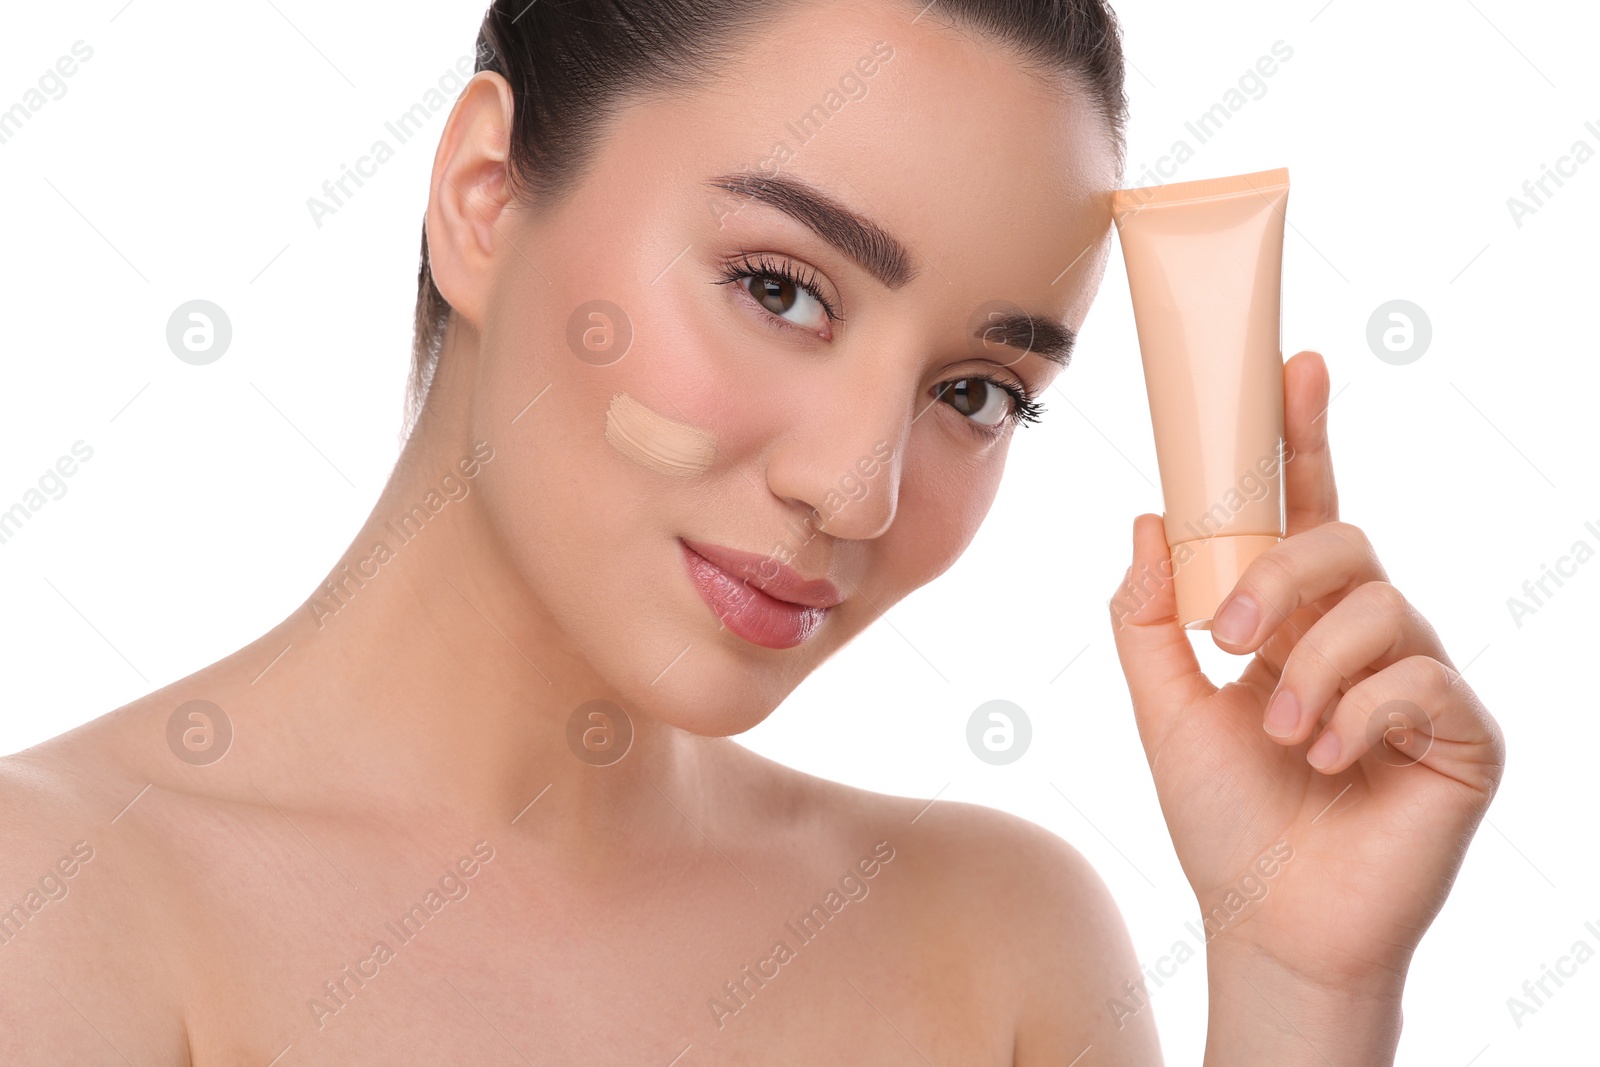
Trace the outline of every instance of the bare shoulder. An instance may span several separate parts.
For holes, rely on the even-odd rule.
[[[123,766],[97,757],[116,732],[115,720],[106,717],[33,748],[0,759],[0,1000],[8,1020],[0,1029],[0,1062],[22,1064],[147,1062],[168,1065],[188,1064],[183,1020],[166,979],[159,924],[151,919],[148,871],[155,864],[148,843],[124,832],[116,816],[137,790]]]
[[[960,933],[965,949],[992,971],[994,987],[1007,990],[1015,1024],[1015,1067],[1071,1063],[1091,1048],[1096,1065],[1151,1067],[1162,1062],[1152,1015],[1147,1011],[1131,1017],[1107,1009],[1112,998],[1124,995],[1123,982],[1142,976],[1125,921],[1103,879],[1077,848],[1048,829],[1016,815],[975,804],[937,800],[895,804],[897,816],[914,806],[916,835],[906,835],[905,859],[925,889],[925,905]]]
[[[1102,878],[1077,848],[1051,831],[1017,815],[971,803],[902,797],[862,790],[790,771],[822,821],[846,840],[874,846],[893,857],[888,865],[901,897],[896,909],[900,935],[927,946],[933,957],[924,962],[941,975],[958,973],[982,992],[987,1011],[1008,1013],[1015,1025],[1015,1065],[1069,1064],[1091,1046],[1095,1064],[1148,1067],[1162,1063],[1152,1015],[1147,1011],[1130,1016],[1107,1007],[1116,998],[1126,998],[1124,983],[1142,976],[1122,914]],[[919,980],[936,983],[945,979],[926,972]]]

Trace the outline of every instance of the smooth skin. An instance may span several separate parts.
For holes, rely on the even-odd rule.
[[[985,373],[1042,395],[1059,370],[1034,353],[995,360],[971,345],[972,313],[999,299],[1081,326],[1106,266],[1116,165],[1108,131],[1076,91],[1029,72],[1003,47],[900,4],[800,4],[701,90],[635,103],[616,120],[573,197],[558,204],[519,203],[505,180],[511,93],[498,75],[478,74],[452,110],[435,161],[426,215],[436,281],[456,312],[426,411],[343,564],[366,558],[387,527],[486,445],[494,452],[441,511],[328,614],[323,588],[261,638],[197,673],[0,763],[0,908],[23,898],[80,839],[95,852],[0,950],[0,1061],[9,1064],[716,1063],[1160,1064],[1152,1010],[1119,1021],[1106,1006],[1140,970],[1125,926],[1100,877],[1069,844],[1025,820],[971,805],[883,796],[816,779],[759,758],[728,739],[767,716],[811,670],[964,552],[992,502],[1012,436],[982,437],[940,387]],[[1213,943],[1210,1064],[1374,1063],[1392,1042],[1403,963],[1444,895],[1500,763],[1499,735],[1464,687],[1449,701],[1399,672],[1439,736],[1423,766],[1362,779],[1320,822],[1311,818],[1340,785],[1260,727],[1271,667],[1252,666],[1246,684],[1210,692],[1162,590],[1113,623],[1171,831],[1202,905],[1280,837],[1297,850],[1256,912]],[[1361,589],[1382,575],[1332,537],[1332,479],[1313,412],[1327,395],[1320,363],[1302,356],[1288,366],[1292,536],[1248,576],[1320,646],[1372,664],[1431,639],[1421,622],[1369,611]],[[828,575],[848,597],[807,643],[783,653],[754,647],[722,628],[695,592],[676,550],[679,535],[765,552],[883,442],[894,457],[791,561],[806,576]],[[888,287],[786,214],[707,195],[703,179],[751,165],[881,39],[895,55],[785,168],[900,237],[917,276]],[[604,410],[618,390],[718,436],[718,459],[702,478],[669,480],[622,457],[603,440]],[[728,1019],[708,1007],[881,841],[893,851],[816,939],[806,942]],[[804,299],[778,317],[720,274],[746,251],[812,272],[845,320],[826,325]],[[629,709],[635,735],[626,759],[604,768],[577,759],[566,738],[573,709],[600,697]],[[567,348],[568,317],[595,297],[623,305],[636,339],[625,359],[597,368]],[[234,729],[225,757],[201,766],[177,759],[166,738],[173,710],[192,698],[219,704]],[[1431,789],[1448,798],[1413,815],[1438,821],[1388,849],[1407,792]],[[403,943],[387,927],[432,889],[450,897]],[[1152,516],[1137,522],[1135,571],[1166,554]],[[1364,703],[1350,696],[1335,717],[1355,759]],[[1317,664],[1290,659],[1289,685],[1318,701]],[[1273,1027],[1245,983],[1266,987],[1295,1028]],[[324,993],[348,966],[368,976],[339,1003]],[[1362,905],[1341,892],[1358,875],[1387,881]],[[1291,642],[1274,636],[1264,657],[1280,663]],[[483,841],[493,858],[460,867]],[[367,963],[381,938],[392,958]]]

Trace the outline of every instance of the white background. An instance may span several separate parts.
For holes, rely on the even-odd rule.
[[[299,603],[365,517],[395,459],[428,170],[444,113],[318,230],[304,203],[473,46],[479,3],[418,4],[399,19],[353,3],[98,0],[82,5],[13,5],[0,38],[0,108],[9,107],[79,39],[95,54],[0,152],[6,333],[0,405],[0,508],[8,507],[81,438],[94,456],[0,553],[0,643],[5,683],[0,752],[30,746],[214,661],[271,627]],[[1426,615],[1508,734],[1509,773],[1442,914],[1422,943],[1408,982],[1400,1063],[1430,1066],[1592,1062],[1600,961],[1591,962],[1518,1028],[1505,1001],[1600,923],[1600,869],[1594,854],[1596,711],[1591,669],[1600,560],[1589,562],[1519,628],[1506,601],[1581,539],[1600,547],[1595,434],[1598,158],[1517,226],[1506,201],[1581,138],[1600,150],[1595,6],[1452,0],[1197,4],[1123,0],[1132,102],[1129,184],[1162,154],[1280,39],[1294,54],[1175,177],[1181,180],[1288,166],[1292,176],[1284,286],[1284,351],[1324,351],[1337,395],[1329,414],[1344,517],[1371,535],[1393,580]],[[993,514],[963,559],[842,652],[744,741],[786,764],[881,792],[985,803],[1042,823],[1084,850],[1111,886],[1146,964],[1167,952],[1197,911],[1166,836],[1110,638],[1105,604],[1128,562],[1131,517],[1162,506],[1123,263],[1119,251],[1044,425],[1023,430]],[[1204,1035],[1205,970],[1196,958],[1153,994],[1168,1063],[1198,1063]],[[983,765],[966,748],[964,724],[975,705],[999,697],[1024,706],[1035,728],[1031,750],[1009,767]],[[168,315],[194,297],[224,306],[235,331],[227,357],[203,369],[177,362],[164,341]],[[1405,367],[1379,361],[1365,343],[1368,315],[1395,297],[1415,301],[1432,320],[1431,349]],[[1203,662],[1219,684],[1243,665],[1196,635]]]

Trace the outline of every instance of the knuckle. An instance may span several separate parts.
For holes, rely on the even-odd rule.
[[[1337,667],[1322,650],[1312,638],[1312,634],[1308,632],[1297,641],[1285,660],[1281,675],[1283,679],[1292,679],[1300,683],[1301,688],[1310,687],[1317,679],[1338,674]]]
[[[1245,576],[1250,581],[1246,588],[1257,591],[1259,596],[1266,601],[1266,606],[1274,606],[1282,600],[1298,600],[1296,573],[1284,557],[1269,550],[1255,560],[1246,568]]]
[[[1353,523],[1341,520],[1332,520],[1325,526],[1330,532],[1352,544],[1362,547],[1370,546],[1370,541],[1364,531]]]
[[[1376,560],[1375,550],[1366,532],[1354,524],[1335,519],[1326,526],[1330,533],[1338,537],[1354,549],[1363,560]]]
[[[1340,707],[1353,725],[1364,730],[1369,738],[1375,730],[1379,730],[1378,723],[1382,721],[1377,711],[1388,701],[1381,695],[1368,687],[1358,687],[1342,694]]]
[[[1409,603],[1401,592],[1393,585],[1385,580],[1377,579],[1365,583],[1359,587],[1359,594],[1378,612],[1387,616],[1398,616],[1409,612]]]
[[[1419,654],[1409,658],[1413,671],[1415,671],[1423,685],[1432,692],[1444,694],[1455,690],[1461,678],[1459,673],[1435,657]]]

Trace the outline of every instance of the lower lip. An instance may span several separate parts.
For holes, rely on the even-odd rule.
[[[793,648],[803,643],[819,628],[831,609],[797,605],[774,598],[750,585],[740,577],[726,572],[679,541],[690,577],[705,602],[728,629],[752,644],[778,650]]]

